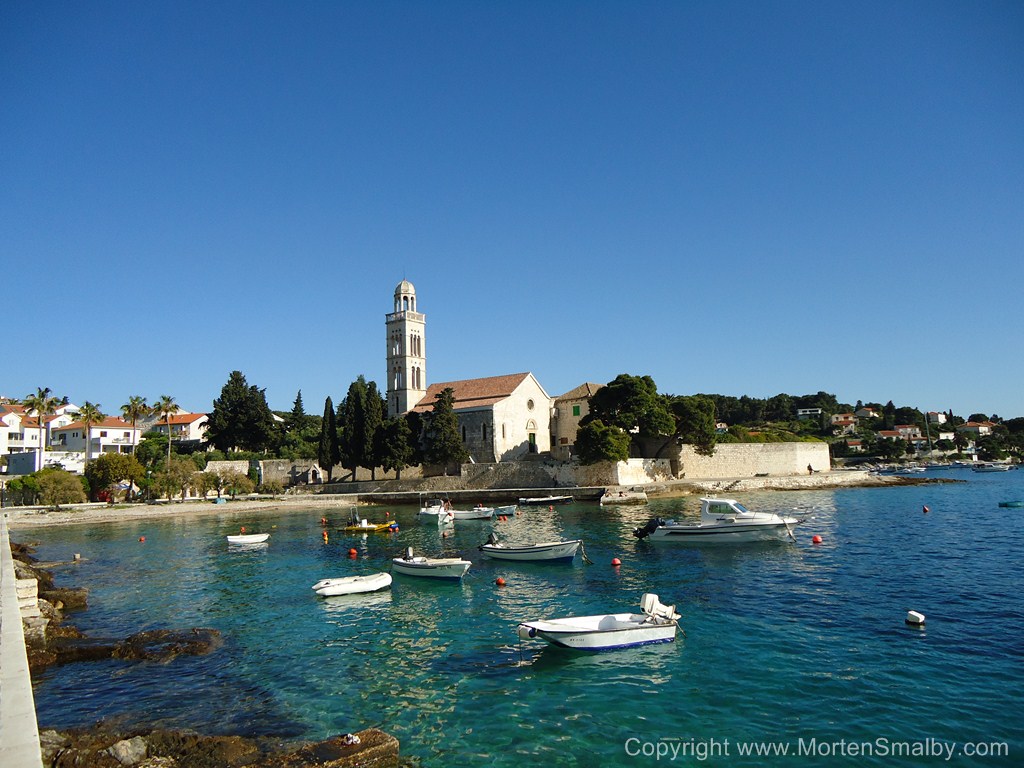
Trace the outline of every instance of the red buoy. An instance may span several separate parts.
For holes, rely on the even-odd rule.
[[[350,557],[353,557],[357,555],[357,550],[351,547],[348,553]]]
[[[506,582],[505,581],[502,577],[498,577],[495,582],[497,586],[502,587],[500,586],[505,586]]]
[[[619,558],[613,558],[611,562],[612,567],[613,566],[620,566],[621,562]]]
[[[814,535],[812,538],[812,543],[817,544],[823,543],[822,542],[822,537],[819,535]]]
[[[139,538],[139,542],[145,542],[145,536],[140,536]]]

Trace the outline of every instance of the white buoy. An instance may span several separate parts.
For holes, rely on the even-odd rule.
[[[908,612],[905,620],[906,624],[915,627],[919,627],[923,628],[925,624],[925,615],[916,611],[910,610]]]

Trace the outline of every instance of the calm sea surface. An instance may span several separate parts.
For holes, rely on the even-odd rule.
[[[630,530],[653,514],[674,518],[697,514],[696,499],[661,501],[642,507],[603,508],[590,504],[528,510],[508,523],[461,522],[447,539],[408,508],[387,508],[402,525],[400,533],[350,536],[331,530],[329,543],[322,542],[321,509],[245,519],[232,516],[15,531],[16,541],[38,541],[41,560],[66,560],[79,552],[88,562],[56,571],[59,584],[90,589],[90,608],[70,619],[91,637],[121,637],[148,628],[214,627],[224,632],[226,647],[213,654],[164,664],[114,661],[75,664],[48,670],[34,689],[41,727],[65,728],[98,722],[193,728],[206,732],[318,739],[374,725],[400,738],[403,755],[420,757],[424,766],[635,765],[673,764],[819,763],[845,756],[850,764],[1022,765],[1024,756],[1024,509],[1000,509],[999,501],[1024,499],[1024,471],[994,474],[950,471],[933,474],[964,483],[885,489],[741,494],[749,508],[812,511],[793,543],[689,548],[634,540]],[[677,606],[686,633],[673,643],[586,656],[516,640],[519,620],[632,610],[646,590]],[[474,565],[461,585],[397,576],[390,592],[319,600],[309,588],[318,579],[384,570],[409,545],[422,554],[467,557]],[[594,565],[514,565],[483,559],[475,549],[493,528],[512,541],[582,538]],[[230,552],[223,537],[243,526],[273,533],[267,548]],[[744,744],[789,752],[790,758],[743,757]],[[904,626],[907,608],[927,614],[924,632]],[[386,508],[363,508],[360,516],[382,520]],[[349,510],[340,507],[326,516],[339,523]]]

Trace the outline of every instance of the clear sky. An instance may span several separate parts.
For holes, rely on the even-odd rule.
[[[427,383],[532,371],[551,396],[623,373],[652,376],[662,393],[755,396],[833,392],[842,402],[877,401],[934,410],[1024,417],[1024,4],[1017,2],[599,2],[45,2],[0,2],[0,273],[4,290],[0,394],[19,398],[42,386],[115,414],[129,397],[171,395],[185,410],[207,411],[234,369],[265,390],[271,408],[287,411],[301,388],[307,412],[319,414],[328,395],[337,403],[360,373],[385,389],[385,318],[400,280],[411,280],[426,318]]]

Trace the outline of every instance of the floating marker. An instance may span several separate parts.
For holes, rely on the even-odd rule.
[[[613,566],[621,566],[621,562],[619,558],[613,558],[611,562],[612,567]]]
[[[496,585],[500,587],[505,586],[506,582],[503,577],[498,577],[495,582]]]
[[[812,543],[817,544],[821,544],[822,542],[822,537],[819,535],[814,535],[812,538]]]
[[[145,542],[146,540],[145,536],[140,536],[138,540],[140,541],[138,542]]]
[[[910,610],[907,614],[905,621],[907,625],[915,627],[923,628],[925,624],[925,615],[922,614],[916,611]]]

